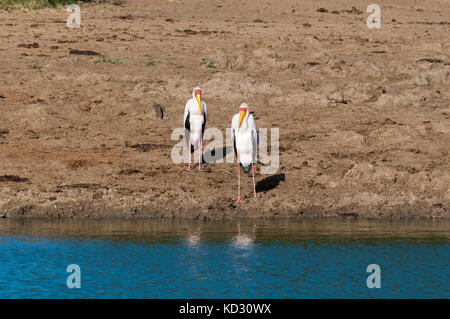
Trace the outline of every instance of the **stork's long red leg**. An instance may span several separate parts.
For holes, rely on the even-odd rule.
[[[201,171],[201,167],[202,155],[202,147],[201,136],[198,141],[199,155],[199,161],[198,170]]]
[[[238,169],[238,200],[237,198],[236,203],[240,203],[243,201],[240,198],[240,176],[241,172],[240,165],[240,161],[239,152],[237,153],[238,161],[237,159]]]
[[[252,157],[252,174],[253,180],[254,196],[255,200],[257,196],[256,195],[256,189],[255,182],[254,169],[253,158],[253,154]]]
[[[187,171],[191,171],[190,167],[191,163],[191,138],[189,135],[189,143],[188,148],[189,158],[189,162]]]

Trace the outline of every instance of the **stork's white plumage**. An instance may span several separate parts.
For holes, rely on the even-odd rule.
[[[251,168],[252,173],[254,196],[256,199],[256,193],[254,173],[254,163],[256,159],[256,155],[258,140],[258,138],[255,121],[252,114],[250,114],[249,107],[245,102],[240,105],[240,112],[234,115],[232,119],[232,138],[235,152],[238,162],[238,198],[236,202],[239,203],[243,201],[240,198],[240,178],[241,166],[245,173],[249,173]]]
[[[201,170],[202,152],[202,140],[204,131],[206,126],[207,112],[207,108],[206,104],[202,99],[202,93],[201,88],[198,86],[193,89],[192,98],[188,100],[185,106],[184,113],[184,117],[183,121],[185,129],[185,137],[189,150],[189,161],[188,170],[190,170],[191,154],[197,149],[199,149],[199,164],[198,169]]]

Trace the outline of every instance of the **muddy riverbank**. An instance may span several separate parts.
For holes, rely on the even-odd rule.
[[[76,218],[135,217],[236,218],[306,218],[340,216],[346,218],[450,218],[450,7],[443,1],[435,0],[418,4],[407,1],[379,1],[382,11],[382,28],[377,30],[366,27],[367,12],[359,0],[323,1],[251,1],[224,0],[214,4],[207,0],[145,2],[132,0],[108,4],[81,6],[81,29],[68,29],[65,23],[68,13],[63,9],[46,9],[28,12],[0,12],[0,217],[71,217]],[[236,163],[212,163],[203,165],[203,172],[186,172],[187,165],[171,161],[172,148],[182,139],[171,140],[173,130],[182,126],[183,106],[196,84],[202,86],[208,109],[208,127],[225,131],[242,101],[246,101],[254,113],[258,128],[279,128],[279,169],[272,174],[261,174],[262,162],[256,167],[257,199],[252,198],[251,175],[242,177],[243,204],[235,205],[237,190]]]

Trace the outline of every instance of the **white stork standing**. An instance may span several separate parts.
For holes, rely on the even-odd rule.
[[[243,202],[240,198],[240,180],[241,166],[245,173],[249,173],[251,168],[253,180],[254,199],[256,197],[256,193],[254,171],[254,162],[256,158],[256,154],[258,139],[255,122],[252,114],[250,114],[248,106],[245,102],[240,105],[240,112],[234,115],[232,119],[232,137],[235,153],[237,157],[238,167],[238,198],[235,203]]]
[[[207,108],[206,104],[202,99],[202,95],[201,88],[198,86],[193,89],[192,98],[188,100],[185,106],[184,113],[184,117],[185,137],[189,150],[189,160],[188,171],[190,171],[191,159],[191,154],[197,149],[199,149],[199,161],[198,170],[201,171],[202,151],[202,142],[203,134],[205,129],[207,117]]]

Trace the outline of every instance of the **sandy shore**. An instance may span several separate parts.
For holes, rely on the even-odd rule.
[[[406,0],[377,2],[382,8],[382,28],[377,30],[367,28],[365,3],[353,0],[295,1],[251,1],[223,0],[214,4],[206,0],[175,1],[157,0],[149,2],[131,0],[119,5],[106,4],[82,7],[82,29],[68,29],[65,24],[68,14],[64,9],[27,12],[0,13],[0,217],[71,217],[75,218],[128,217],[175,217],[198,218],[282,217],[297,218],[342,216],[346,218],[450,218],[450,8],[445,1],[434,0],[418,3]],[[202,86],[208,107],[208,126],[225,132],[241,101],[247,101],[260,128],[279,128],[280,166],[274,174],[261,174],[262,162],[257,165],[257,199],[252,198],[251,175],[242,177],[243,204],[236,205],[237,180],[235,163],[212,163],[203,165],[204,172],[186,172],[187,164],[172,163],[171,152],[177,141],[170,138],[174,129],[181,126],[184,105],[196,84]],[[162,120],[154,110],[155,102],[163,108]]]

